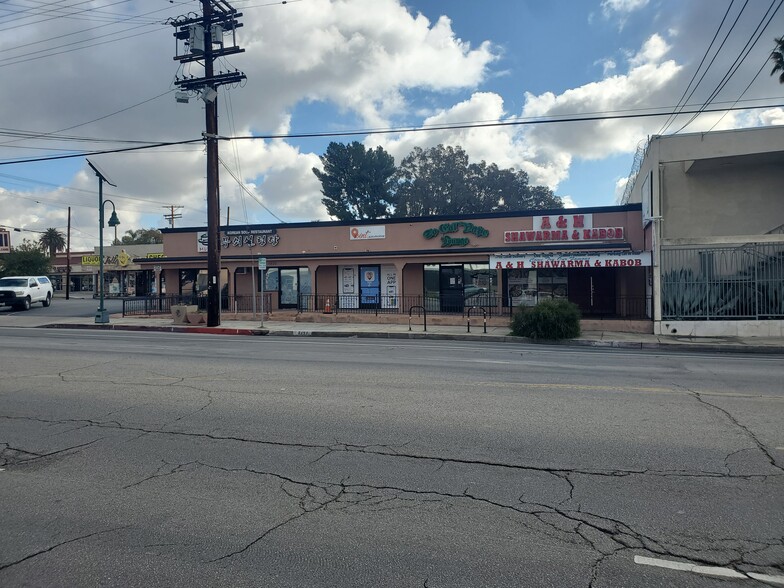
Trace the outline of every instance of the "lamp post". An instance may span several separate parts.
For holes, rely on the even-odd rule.
[[[100,304],[95,316],[95,323],[102,324],[109,323],[110,321],[108,310],[104,306],[104,257],[103,250],[104,204],[108,202],[112,205],[112,213],[108,223],[108,227],[115,227],[120,224],[113,201],[108,199],[103,201],[102,187],[104,182],[116,188],[116,184],[112,183],[100,169],[88,159],[87,162],[96,174],[99,180],[99,296]]]

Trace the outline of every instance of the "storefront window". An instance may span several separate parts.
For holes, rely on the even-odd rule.
[[[180,271],[180,277],[179,294],[183,296],[193,296],[198,293],[197,286],[197,277],[200,270],[192,269],[184,269]]]
[[[464,264],[464,281],[463,279],[465,303],[466,305],[481,306],[494,305],[497,292],[497,271],[489,269],[489,264]]]
[[[542,300],[564,298],[568,298],[568,281],[566,269],[513,269],[504,271],[507,289],[507,303],[512,306],[533,306]]]
[[[277,268],[271,268],[266,270],[264,278],[264,291],[269,292],[269,291],[276,292],[278,291],[279,283],[279,274]]]
[[[437,310],[439,306],[440,292],[440,264],[424,265],[424,287],[425,307],[429,310]]]

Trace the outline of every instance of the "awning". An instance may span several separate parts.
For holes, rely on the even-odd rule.
[[[617,251],[565,252],[501,253],[490,255],[490,268],[504,269],[591,268],[644,267],[651,266],[651,251],[636,252],[625,250]]]

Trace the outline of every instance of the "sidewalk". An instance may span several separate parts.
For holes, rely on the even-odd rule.
[[[220,327],[208,327],[204,325],[175,325],[172,317],[124,317],[112,314],[109,325],[95,324],[93,317],[78,317],[58,320],[54,323],[44,318],[29,326],[50,328],[123,330],[161,332],[269,336],[350,337],[375,338],[480,341],[510,343],[535,343],[548,345],[607,347],[633,349],[654,349],[744,353],[784,354],[784,338],[748,338],[744,339],[732,337],[694,338],[602,331],[585,331],[579,338],[558,342],[538,342],[523,338],[509,336],[509,327],[489,326],[484,334],[481,322],[471,325],[471,332],[467,331],[466,325],[458,326],[428,325],[425,333],[421,322],[412,325],[400,324],[336,323],[279,321],[265,320],[262,328],[260,320],[232,320],[222,317]]]

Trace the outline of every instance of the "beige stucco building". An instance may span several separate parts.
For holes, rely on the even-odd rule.
[[[412,308],[424,307],[428,312],[461,317],[472,308],[507,321],[512,308],[547,298],[565,297],[579,305],[585,318],[610,322],[618,329],[650,330],[650,301],[646,296],[646,282],[651,261],[650,244],[642,224],[640,203],[623,206],[421,218],[401,218],[354,222],[321,222],[221,227],[221,285],[224,313],[248,312],[261,306],[261,289],[263,284],[265,311],[323,315],[325,311],[407,317]],[[163,229],[163,258],[154,260],[135,259],[143,269],[157,268],[158,291],[183,298],[202,299],[206,292],[207,245],[206,228]],[[259,258],[265,267],[262,279]]]
[[[703,336],[733,335],[742,336],[784,336],[784,126],[751,129],[652,137],[630,192],[629,202],[642,203],[643,223],[653,227],[654,266],[653,271],[654,329],[656,333]]]

